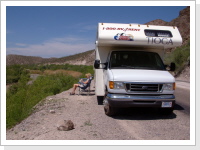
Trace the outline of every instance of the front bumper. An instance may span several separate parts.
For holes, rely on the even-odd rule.
[[[162,102],[172,102],[172,107],[174,107],[175,101],[175,96],[173,95],[155,95],[157,96],[149,95],[133,95],[117,94],[113,94],[109,93],[106,98],[108,102],[108,104],[112,107],[158,107],[158,108],[162,106]]]

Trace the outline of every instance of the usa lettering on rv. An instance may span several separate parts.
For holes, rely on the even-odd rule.
[[[148,44],[168,44],[166,45],[170,44],[173,45],[173,43],[172,39],[164,38],[157,38],[151,37],[147,37],[148,39]]]

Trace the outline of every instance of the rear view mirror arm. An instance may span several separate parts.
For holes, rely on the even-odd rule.
[[[95,60],[94,64],[94,68],[97,69],[106,69],[108,64],[108,62],[104,63],[100,63],[100,60],[96,59],[98,60]],[[106,66],[103,68],[98,68],[100,67],[100,64],[102,64]]]

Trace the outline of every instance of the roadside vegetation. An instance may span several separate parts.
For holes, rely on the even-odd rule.
[[[190,43],[189,41],[186,45],[176,48],[174,51],[169,54],[166,54],[164,61],[165,64],[171,64],[169,63],[174,62],[176,64],[176,68],[175,73],[174,71],[175,76],[179,75],[181,72],[185,67],[186,66],[188,65],[189,67],[190,63]]]
[[[7,66],[6,79],[6,83],[11,85],[6,93],[6,128],[10,128],[20,122],[31,114],[34,106],[39,102],[48,96],[57,94],[63,91],[70,89],[74,83],[76,83],[80,77],[84,77],[85,74],[89,72],[93,74],[93,66],[73,65],[65,64],[67,65],[17,65]],[[31,79],[29,74],[40,74],[35,81],[31,84],[27,84]]]
[[[19,80],[21,76],[24,71],[24,70],[23,66],[19,65],[14,65],[10,66],[6,66],[6,84],[9,84],[18,82],[18,80]]]

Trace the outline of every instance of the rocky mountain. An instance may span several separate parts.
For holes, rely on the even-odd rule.
[[[6,58],[6,65],[21,64],[19,65],[28,64],[37,64],[42,63],[46,61],[52,62],[51,61],[55,60],[55,58],[47,58],[47,59],[40,57],[31,56],[15,55],[7,55]]]
[[[95,54],[94,50],[90,50],[82,53],[65,57],[57,58],[45,58],[29,56],[12,55],[8,55],[6,59],[6,63],[7,65],[18,64],[42,64],[40,63],[47,64],[65,64],[65,63],[81,65],[93,65]],[[189,41],[190,37],[190,7],[186,7],[185,9],[181,10],[178,17],[169,22],[164,21],[160,19],[158,19],[151,21],[145,24],[152,25],[173,26],[177,26],[182,36],[183,40],[183,44],[185,44]]]
[[[26,64],[64,64],[69,63],[67,64],[82,65],[92,65],[94,61],[94,50],[91,50],[81,53],[69,56],[58,58],[46,58],[30,56],[14,55],[7,55],[6,60],[6,65],[10,65],[19,64],[21,65]]]

